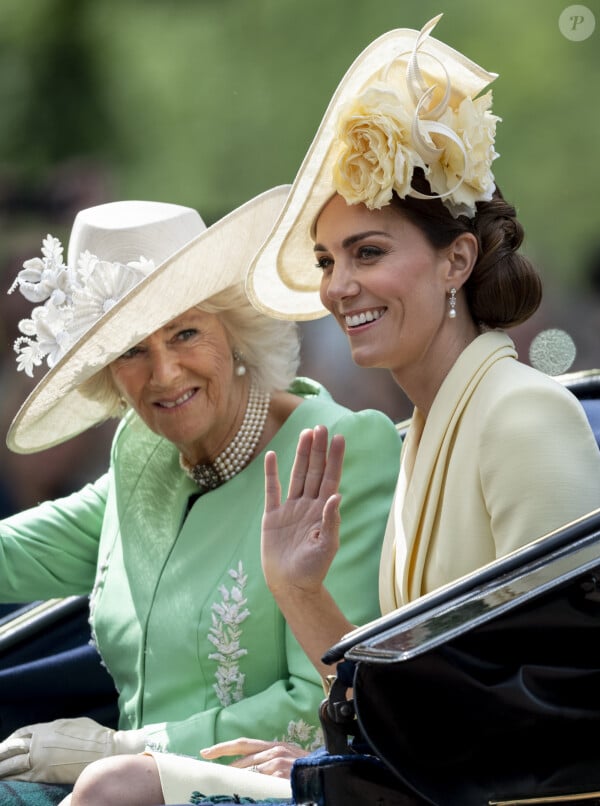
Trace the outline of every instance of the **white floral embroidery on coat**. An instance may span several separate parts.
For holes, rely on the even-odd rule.
[[[242,634],[241,624],[251,613],[245,606],[248,600],[243,596],[248,577],[244,572],[241,561],[236,569],[230,569],[229,574],[235,583],[229,591],[224,584],[218,588],[222,596],[222,601],[213,603],[212,608],[212,625],[208,639],[216,647],[217,651],[209,655],[209,659],[217,661],[219,665],[215,673],[216,682],[213,687],[222,706],[227,706],[243,699],[245,675],[240,671],[238,660],[248,654],[248,650],[241,646],[240,641]]]
[[[274,739],[276,741],[287,742],[296,744],[308,751],[313,751],[324,744],[324,740],[321,728],[307,723],[302,719],[288,722],[287,732],[283,737]]]

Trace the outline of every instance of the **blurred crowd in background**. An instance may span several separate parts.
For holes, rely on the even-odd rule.
[[[536,334],[551,327],[568,332],[577,349],[571,372],[600,366],[600,233],[597,195],[600,182],[600,162],[596,156],[600,114],[596,102],[600,80],[599,30],[584,41],[572,41],[559,30],[559,17],[568,4],[554,0],[508,0],[500,5],[492,0],[371,0],[128,0],[4,0],[0,9],[0,410],[0,517],[45,499],[66,494],[105,471],[115,422],[107,423],[49,451],[28,456],[10,454],[3,442],[11,418],[43,372],[32,379],[17,371],[12,345],[18,334],[18,323],[32,308],[19,294],[5,294],[25,260],[40,255],[42,238],[51,232],[67,246],[71,224],[79,209],[126,197],[176,202],[196,207],[208,224],[263,190],[292,180],[333,89],[352,60],[370,39],[392,27],[418,27],[440,11],[446,12],[438,36],[501,76],[494,88],[494,109],[504,120],[498,132],[496,174],[505,195],[515,203],[527,233],[527,249],[538,262],[546,284],[545,299],[538,315],[511,334],[524,361]],[[359,370],[351,361],[345,338],[330,317],[301,325],[303,340],[302,373],[321,381],[336,398],[352,408],[380,408],[397,422],[411,415],[410,405],[385,371]],[[586,3],[600,24],[600,1]]]

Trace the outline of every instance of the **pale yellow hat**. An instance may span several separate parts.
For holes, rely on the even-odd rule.
[[[379,207],[389,202],[393,188],[399,195],[420,195],[409,187],[414,167],[423,167],[436,193],[455,215],[473,215],[476,201],[491,198],[495,186],[490,164],[497,155],[493,148],[496,117],[490,114],[491,93],[475,101],[477,95],[497,77],[429,34],[442,15],[427,23],[421,31],[405,29],[391,30],[371,43],[352,64],[335,91],[274,228],[249,268],[246,285],[250,300],[261,311],[279,319],[309,320],[327,315],[319,299],[320,270],[316,268],[311,231],[321,209],[337,191],[350,203],[364,202],[370,207]],[[364,186],[374,181],[372,140],[377,139],[390,165],[377,164],[384,181],[377,179],[375,189]],[[452,176],[457,165],[459,176]]]
[[[109,417],[106,405],[86,399],[79,390],[80,385],[143,339],[191,307],[244,280],[248,265],[273,225],[290,188],[282,185],[259,195],[207,228],[196,211],[183,206],[142,201],[126,201],[97,206],[78,213],[73,226],[66,265],[62,260],[62,245],[50,235],[43,242],[42,257],[27,261],[14,284],[31,302],[42,303],[33,309],[31,318],[20,323],[21,336],[15,344],[20,368],[31,374],[44,360],[51,366],[16,414],[7,435],[7,447],[18,453],[31,453],[57,445]]]

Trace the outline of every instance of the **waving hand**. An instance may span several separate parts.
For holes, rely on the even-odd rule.
[[[291,475],[287,498],[283,501],[275,453],[269,452],[265,458],[265,507],[262,524],[261,558],[266,581],[288,623],[302,647],[320,673],[327,676],[332,669],[321,664],[320,659],[328,647],[335,643],[353,627],[345,618],[324,586],[324,581],[339,546],[340,508],[341,497],[339,491],[345,444],[343,436],[335,434],[328,449],[328,431],[323,425],[301,432]]]

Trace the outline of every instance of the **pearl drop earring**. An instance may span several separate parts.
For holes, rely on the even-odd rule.
[[[448,314],[449,318],[453,319],[457,317],[456,306],[456,288],[452,287],[450,291],[449,302],[449,310]]]
[[[247,370],[245,365],[242,362],[243,356],[237,349],[233,349],[233,358],[237,365],[235,368],[235,372],[236,376],[241,377],[245,375]]]

